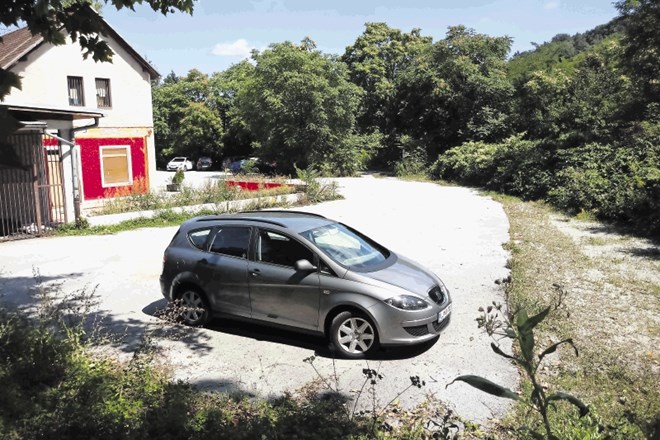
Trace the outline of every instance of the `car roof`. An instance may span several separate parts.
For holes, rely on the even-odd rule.
[[[298,233],[337,222],[317,214],[299,211],[266,210],[260,211],[247,211],[231,214],[216,215],[197,217],[190,220],[185,223],[190,226],[208,222],[236,222],[240,221],[248,223],[261,223],[264,225],[275,225],[292,231]]]

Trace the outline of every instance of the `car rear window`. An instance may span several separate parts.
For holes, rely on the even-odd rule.
[[[235,257],[243,258],[247,258],[251,228],[247,227],[222,227],[217,230],[213,239],[210,250],[214,252]]]
[[[201,229],[192,231],[188,233],[188,237],[191,243],[196,247],[200,249],[205,249],[205,244],[212,228]]]

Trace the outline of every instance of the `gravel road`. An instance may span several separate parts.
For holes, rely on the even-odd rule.
[[[502,246],[508,239],[508,221],[500,205],[470,189],[366,176],[336,180],[345,199],[303,208],[349,224],[382,244],[427,266],[441,277],[452,293],[454,302],[452,321],[434,345],[413,349],[388,349],[371,361],[332,360],[326,341],[320,338],[234,322],[214,322],[206,329],[179,328],[168,337],[157,337],[162,361],[170,365],[173,376],[210,389],[228,390],[263,397],[296,390],[316,379],[315,370],[302,359],[315,355],[314,365],[327,379],[336,371],[340,390],[350,396],[363,382],[362,368],[378,369],[384,377],[377,390],[377,396],[382,406],[410,383],[409,376],[419,376],[427,385],[420,390],[411,390],[400,397],[401,405],[409,407],[422,401],[428,392],[449,403],[464,418],[481,423],[503,414],[509,402],[482,393],[460,382],[444,389],[452,379],[461,374],[477,374],[509,387],[516,388],[517,374],[513,366],[489,350],[490,339],[476,326],[477,309],[494,301],[503,301],[501,289],[494,281],[508,276],[507,255]],[[176,228],[155,228],[126,232],[111,236],[56,237],[0,243],[0,301],[10,305],[29,305],[32,300],[29,293],[34,286],[33,270],[38,270],[45,283],[60,283],[64,292],[82,288],[95,289],[100,301],[99,312],[105,326],[126,334],[117,356],[129,356],[146,330],[163,327],[162,321],[152,315],[165,305],[157,285],[164,251]],[[362,395],[363,404],[371,400]]]

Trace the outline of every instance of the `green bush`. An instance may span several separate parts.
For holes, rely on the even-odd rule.
[[[520,135],[513,136],[498,144],[489,144],[481,142],[469,142],[448,150],[433,164],[431,173],[434,177],[482,187],[518,196],[524,199],[544,199],[569,213],[590,212],[600,219],[622,222],[633,226],[642,232],[653,235],[660,235],[660,130],[657,124],[646,124],[636,128],[636,133],[619,144],[607,144],[591,143],[581,146],[557,145],[547,142],[526,140]]]
[[[495,164],[494,159],[498,145],[481,142],[468,142],[459,146],[452,148],[444,153],[439,158],[431,167],[431,175],[435,178],[451,180],[470,185],[485,186],[495,173]]]
[[[522,134],[506,138],[502,143],[492,144],[481,142],[468,142],[449,150],[441,156],[432,167],[431,173],[434,177],[458,182],[469,185],[479,186],[512,194],[527,199],[542,197],[546,192],[552,181],[552,165],[551,154],[541,143],[525,140]]]
[[[183,168],[179,168],[172,177],[171,179],[171,183],[177,185],[181,185],[185,178],[185,176]]]
[[[526,140],[522,139],[522,135],[515,135],[496,145],[493,162],[495,169],[493,174],[487,182],[485,187],[518,196],[526,200],[543,198],[554,183],[554,157],[552,147],[544,143]]]
[[[655,235],[660,234],[660,144],[652,143],[648,140],[636,139],[630,147],[594,144],[559,152],[560,164],[556,185],[548,192],[548,199],[557,206],[572,213],[587,211],[594,213],[598,218],[619,221],[633,225]]]

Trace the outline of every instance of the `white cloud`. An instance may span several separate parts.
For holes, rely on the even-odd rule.
[[[212,54],[220,56],[234,56],[249,57],[254,47],[248,43],[248,41],[244,39],[239,39],[235,41],[228,43],[219,43],[214,46],[212,50]]]
[[[560,6],[560,2],[557,0],[552,0],[544,4],[544,9],[547,10],[551,10],[556,9]]]

